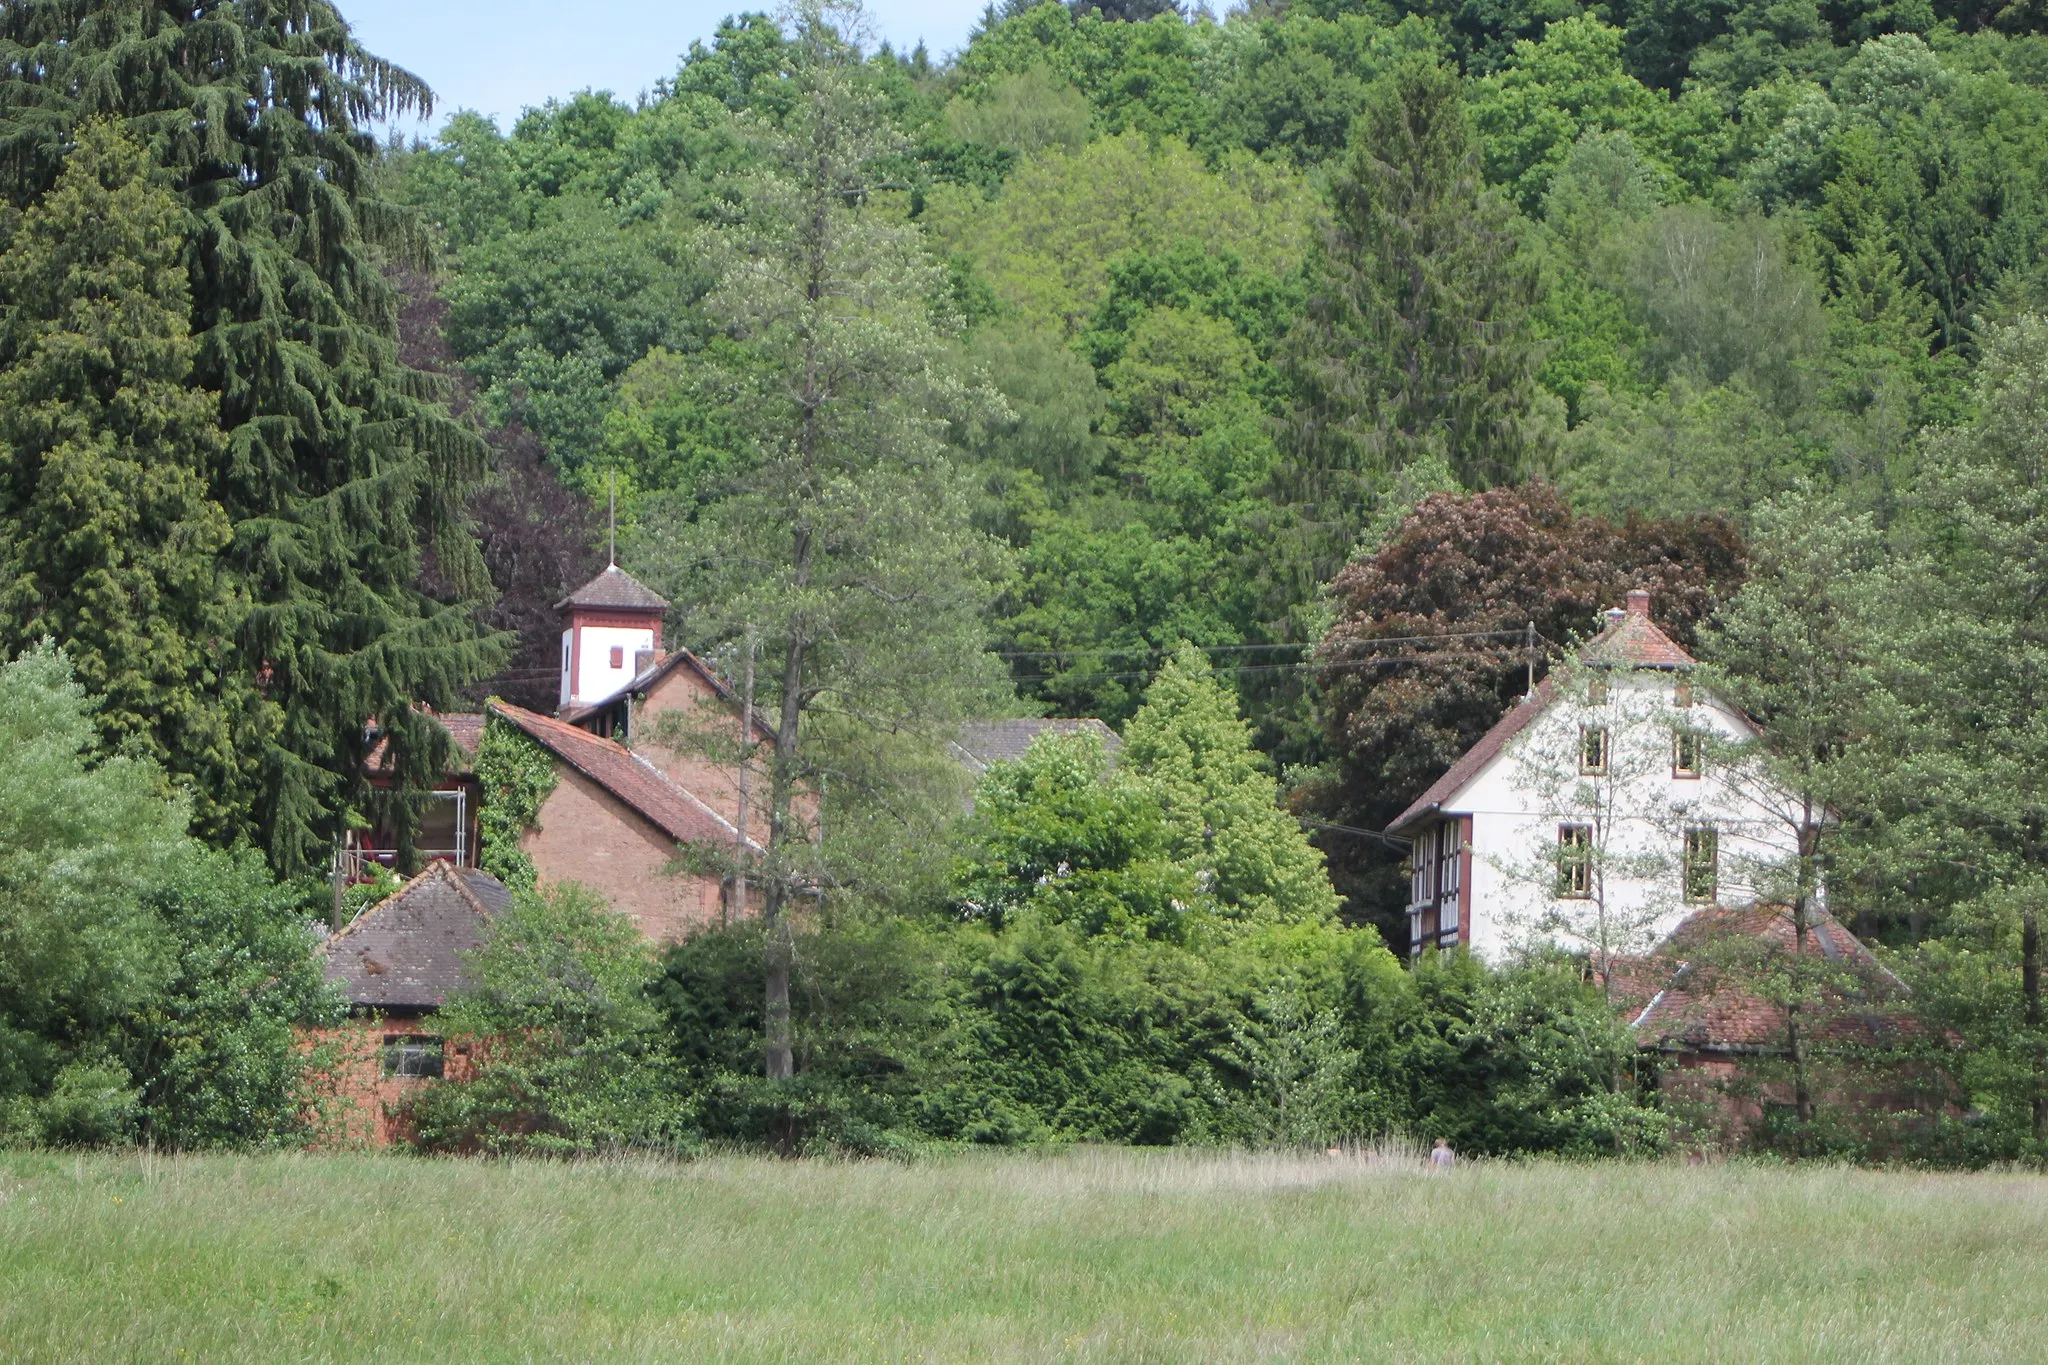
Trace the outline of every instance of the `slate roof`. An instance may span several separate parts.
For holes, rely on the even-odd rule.
[[[1738,908],[1711,907],[1692,914],[1653,952],[1617,973],[1616,998],[1629,1015],[1640,1046],[1667,1051],[1770,1052],[1785,1046],[1787,1017],[1784,1008],[1743,986],[1744,964],[1760,964],[1769,954],[1791,954],[1796,940],[1790,909],[1773,904]],[[1829,998],[1811,1009],[1807,1033],[1816,1043],[1869,1047],[1894,1043],[1911,1022],[1896,1015],[1895,1005],[1909,993],[1900,981],[1881,966],[1863,943],[1825,912],[1815,910],[1810,916],[1805,957],[1837,965],[1841,976],[1826,992]]]
[[[438,713],[422,705],[421,711],[449,731],[458,751],[450,772],[457,774],[466,774],[471,771],[470,764],[482,736],[485,719],[483,713]],[[389,771],[389,736],[380,736],[366,760],[366,768],[372,773]]]
[[[460,955],[480,945],[491,921],[511,905],[510,891],[488,873],[436,860],[397,892],[369,909],[325,942],[326,979],[339,983],[352,1006],[421,1011],[439,1007],[464,981],[465,965]]]
[[[1610,609],[1604,629],[1580,650],[1580,659],[1590,663],[1656,669],[1682,669],[1696,666],[1696,661],[1650,621],[1648,592],[1630,591],[1627,610]],[[1548,706],[1556,691],[1547,676],[1527,698],[1510,710],[1385,829],[1392,835],[1437,812],[1501,753],[1505,746]]]
[[[666,610],[668,603],[615,565],[611,565],[597,576],[556,603],[553,609],[559,611],[572,607],[587,607],[620,610]]]
[[[679,842],[731,842],[737,832],[733,825],[649,762],[613,740],[600,737],[564,721],[542,715],[502,701],[491,702],[491,713],[505,719],[636,813]]]
[[[1071,734],[1092,734],[1101,740],[1107,753],[1113,758],[1121,747],[1121,738],[1100,719],[1089,718],[1029,718],[971,721],[964,724],[954,748],[958,757],[974,772],[982,772],[995,763],[1014,761],[1021,758],[1038,736],[1049,731]]]

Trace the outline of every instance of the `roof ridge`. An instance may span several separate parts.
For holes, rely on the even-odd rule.
[[[329,934],[323,942],[323,947],[329,947],[352,933],[374,915],[404,899],[437,875],[451,884],[466,901],[486,919],[491,918],[477,899],[454,873],[446,859],[437,857],[403,884],[398,890],[366,907],[345,925]]]

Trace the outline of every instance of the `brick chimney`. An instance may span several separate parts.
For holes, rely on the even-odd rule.
[[[1647,590],[1636,589],[1626,592],[1626,607],[1628,615],[1649,619],[1651,596]]]

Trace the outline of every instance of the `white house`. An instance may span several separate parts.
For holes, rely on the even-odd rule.
[[[1410,950],[1464,946],[1492,962],[1545,941],[1588,954],[1604,974],[1608,957],[1645,952],[1705,905],[1745,905],[1782,894],[1780,880],[1796,862],[1799,832],[1808,818],[1797,800],[1765,779],[1737,747],[1758,734],[1747,717],[1691,684],[1696,661],[1651,622],[1649,593],[1634,590],[1572,662],[1553,672],[1388,827],[1388,833],[1411,840]]]

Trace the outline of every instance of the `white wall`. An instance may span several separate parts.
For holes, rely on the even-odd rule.
[[[564,640],[574,654],[575,684],[572,694],[570,670],[565,669],[561,684],[562,704],[586,704],[607,699],[622,690],[635,677],[635,657],[638,651],[654,649],[654,631],[650,628],[634,628],[584,625],[564,632]],[[611,666],[611,650],[620,649],[620,666]]]
[[[1496,963],[1517,949],[1548,941],[1579,951],[1640,952],[1650,947],[1698,907],[1684,899],[1681,869],[1686,828],[1710,824],[1718,835],[1718,903],[1738,906],[1779,891],[1778,878],[1796,854],[1799,810],[1749,766],[1708,750],[1703,777],[1678,779],[1672,772],[1673,729],[1706,730],[1725,743],[1752,739],[1755,732],[1741,716],[1702,694],[1688,707],[1675,706],[1674,674],[1646,671],[1613,677],[1605,704],[1595,704],[1585,689],[1564,681],[1559,698],[1443,808],[1473,815],[1471,914],[1466,932],[1473,951]],[[1555,896],[1558,826],[1567,823],[1596,827],[1596,896],[1590,900]],[[1607,776],[1581,776],[1578,761],[1581,725],[1604,724],[1610,733]]]

